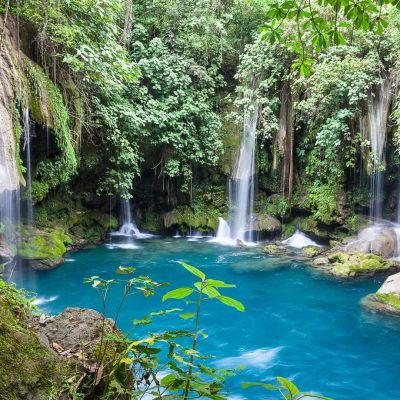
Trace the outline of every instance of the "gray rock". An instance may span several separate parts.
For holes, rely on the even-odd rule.
[[[114,322],[110,319],[104,319],[103,315],[94,310],[77,308],[66,308],[62,313],[50,319],[41,326],[41,330],[48,339],[51,344],[55,343],[61,346],[64,350],[71,349],[80,349],[90,356],[96,351],[101,341],[104,322],[104,333],[118,332],[114,327]]]
[[[385,295],[394,294],[400,296],[400,273],[398,273],[388,277],[382,285],[377,292],[377,294]]]
[[[355,252],[367,254],[370,253],[386,258],[394,257],[397,253],[397,236],[395,231],[390,226],[375,226],[375,225],[367,228],[360,232],[358,239],[348,244],[345,249],[349,252],[353,253]]]

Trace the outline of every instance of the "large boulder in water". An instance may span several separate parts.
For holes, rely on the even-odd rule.
[[[400,273],[398,273],[388,277],[382,285],[374,295],[370,295],[362,300],[362,304],[367,307],[376,311],[389,312],[399,314],[400,312]]]
[[[278,219],[266,213],[257,213],[253,215],[252,227],[254,232],[258,232],[268,236],[272,236],[280,232],[281,232],[282,226]]]
[[[386,258],[390,258],[396,256],[398,251],[397,240],[397,235],[393,228],[386,226],[371,226],[360,232],[358,239],[350,243],[345,247],[346,251],[351,253],[355,252],[367,254],[370,253]]]

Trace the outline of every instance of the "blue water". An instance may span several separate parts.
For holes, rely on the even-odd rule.
[[[368,399],[381,400],[400,399],[400,318],[378,315],[364,310],[359,304],[360,299],[378,288],[382,280],[375,279],[343,282],[328,278],[295,260],[265,256],[260,249],[244,249],[224,247],[204,241],[189,242],[184,239],[153,239],[137,241],[138,249],[110,248],[106,245],[69,254],[65,263],[58,268],[47,272],[20,272],[13,276],[18,285],[37,293],[42,309],[49,313],[57,313],[67,306],[87,307],[100,310],[100,302],[94,289],[82,283],[84,278],[96,275],[109,279],[117,277],[114,271],[120,265],[137,267],[140,274],[149,275],[158,282],[171,282],[170,288],[163,288],[152,298],[130,297],[124,307],[118,323],[119,327],[133,336],[142,337],[146,331],[158,332],[162,330],[187,328],[189,321],[183,321],[176,316],[160,317],[152,324],[136,332],[131,320],[141,318],[150,312],[180,306],[189,311],[191,306],[170,300],[161,305],[162,294],[173,288],[190,285],[193,276],[176,263],[183,260],[202,269],[210,277],[237,284],[237,289],[225,290],[227,294],[245,303],[246,313],[240,313],[217,302],[206,301],[200,323],[210,337],[201,340],[201,351],[217,356],[211,363],[224,368],[246,365],[245,369],[234,378],[230,378],[227,385],[232,399],[261,399],[278,397],[256,388],[242,389],[239,382],[260,380],[271,383],[276,375],[291,378],[302,390],[313,391],[337,399],[363,400]],[[107,315],[113,317],[121,292],[116,287],[108,299]]]

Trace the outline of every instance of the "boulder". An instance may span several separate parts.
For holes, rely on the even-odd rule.
[[[400,273],[397,273],[388,277],[382,285],[375,294],[370,295],[364,298],[361,303],[366,307],[375,311],[384,312],[388,312],[393,313],[400,314]]]
[[[377,294],[387,295],[394,294],[400,296],[400,273],[398,273],[388,277],[382,285],[377,292]]]
[[[394,257],[397,253],[397,236],[395,231],[390,226],[378,226],[374,225],[362,230],[356,240],[346,245],[346,251],[350,252],[354,252],[367,254],[370,253],[386,258]]]
[[[115,325],[114,321],[106,318],[95,310],[78,308],[66,308],[62,313],[54,317],[46,318],[42,322],[39,318],[40,331],[48,340],[53,349],[60,355],[67,356],[78,359],[82,363],[83,367],[89,374],[93,374],[96,382],[95,393],[102,393],[108,383],[101,381],[102,377],[106,377],[110,374],[118,377],[119,382],[123,382],[124,387],[128,388],[132,387],[134,378],[130,367],[124,363],[119,363],[118,360],[125,356],[126,346],[123,345],[122,335]],[[123,399],[130,399],[129,393],[117,397]],[[109,339],[111,335],[119,339],[117,341]],[[93,392],[93,387],[89,389]]]
[[[270,235],[275,234],[280,232],[282,228],[280,221],[276,218],[266,213],[256,213],[253,218],[252,225],[253,231],[259,232]]]

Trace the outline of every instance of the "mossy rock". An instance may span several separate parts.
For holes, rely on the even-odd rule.
[[[263,251],[267,254],[272,255],[280,255],[287,254],[288,250],[283,246],[277,245],[278,244],[274,244],[270,243],[272,244],[268,244],[263,247]]]
[[[49,349],[48,344],[35,328],[30,306],[23,293],[0,281],[0,398],[10,400],[33,399],[48,399],[52,391],[60,389],[66,378],[72,374],[72,366],[68,360],[59,358]]]
[[[303,256],[313,258],[323,253],[324,251],[324,249],[320,247],[316,246],[307,246],[302,249],[302,254]]]
[[[40,230],[32,228],[24,228],[21,233],[22,233],[20,244],[18,244],[17,253],[21,258],[28,260],[35,261],[34,267],[38,269],[46,269],[51,268],[63,261],[63,256],[67,250],[66,245],[72,244],[72,240],[70,236],[66,234],[64,230],[60,229],[50,230]]]
[[[213,209],[210,209],[206,211],[201,210],[195,213],[189,206],[181,206],[164,214],[163,217],[164,223],[164,227],[168,229],[174,227],[182,227],[181,231],[185,231],[184,227],[193,227],[201,232],[213,231],[217,229],[218,225],[218,217],[220,214],[220,212]]]
[[[335,276],[341,277],[372,276],[381,273],[389,273],[400,269],[400,264],[393,260],[388,260],[373,254],[353,253],[335,252],[327,257],[328,263],[319,263],[317,258],[314,262],[314,266],[324,268],[324,270]]]
[[[361,305],[370,310],[377,312],[388,313],[398,315],[400,315],[400,295],[390,294],[385,295],[379,294],[371,294],[361,299]]]
[[[297,228],[295,220],[290,222],[282,224],[282,235],[284,238],[288,238],[294,234],[295,233]]]

